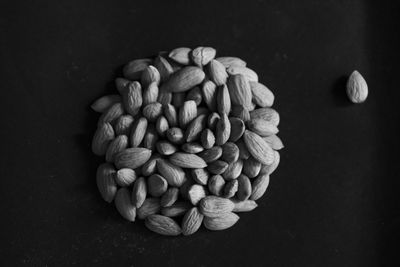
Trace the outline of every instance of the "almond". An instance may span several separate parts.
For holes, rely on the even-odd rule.
[[[135,221],[136,215],[136,207],[132,204],[129,190],[127,188],[123,187],[117,191],[115,198],[115,204],[116,208],[121,215],[127,220],[133,222]]]
[[[184,92],[201,83],[205,79],[205,74],[201,68],[196,67],[192,66],[188,66],[183,68],[171,75],[170,79],[164,83],[161,89],[162,91],[173,92]]]
[[[346,91],[349,98],[353,103],[361,103],[365,101],[368,95],[368,86],[365,80],[361,74],[356,70],[354,71],[353,71],[348,80],[346,86],[347,91]]]
[[[272,164],[270,165],[263,165],[260,171],[260,173],[265,174],[271,174],[275,171],[279,164],[280,160],[280,156],[279,152],[275,151],[274,152],[274,160]]]
[[[252,100],[252,94],[249,82],[245,76],[240,74],[236,75],[233,75],[229,77],[228,84],[228,88],[231,101],[233,105],[240,105],[248,109],[250,108]]]
[[[160,140],[162,141],[158,141],[156,144],[157,151],[162,155],[171,155],[175,153],[178,150],[176,146],[172,144],[167,141],[166,141]]]
[[[284,146],[281,140],[277,135],[274,134],[263,138],[274,150],[279,150],[283,148]]]
[[[276,125],[273,124],[269,121],[267,121],[263,119],[252,119],[249,121],[247,121],[247,125],[249,129],[250,130],[262,137],[264,137],[272,135],[277,134],[279,131]]]
[[[155,83],[158,85],[159,85],[161,79],[160,74],[156,67],[150,65],[144,69],[141,76],[141,84],[145,87],[154,82]]]
[[[184,183],[186,179],[184,171],[179,167],[175,165],[164,159],[159,159],[157,162],[157,169],[159,173],[161,173],[168,183],[169,185],[179,187]]]
[[[247,200],[250,196],[252,192],[252,189],[250,179],[245,175],[241,174],[237,179],[238,183],[238,187],[237,196],[238,200],[242,201]]]
[[[201,134],[201,142],[203,146],[205,149],[209,149],[213,147],[215,143],[215,137],[213,133],[210,129],[205,129]]]
[[[228,140],[230,136],[231,131],[231,127],[230,122],[226,113],[223,113],[220,120],[217,122],[216,129],[216,143],[217,145],[221,145],[225,144]]]
[[[224,188],[224,197],[227,198],[231,198],[235,195],[238,190],[238,181],[236,180],[232,180],[228,182],[227,182]]]
[[[207,170],[216,175],[221,174],[225,172],[229,165],[229,164],[224,161],[219,160],[215,160],[208,164],[207,169]]]
[[[254,157],[249,157],[248,159],[244,161],[243,172],[246,175],[250,178],[254,178],[255,177],[260,173],[261,167],[261,163],[253,158]]]
[[[155,122],[159,116],[161,116],[163,112],[161,103],[155,102],[156,103],[151,103],[145,106],[142,111],[144,117],[148,119],[147,120],[151,122]]]
[[[244,123],[245,122],[249,120],[250,120],[250,113],[248,109],[241,105],[234,105],[232,108],[231,116],[241,119]]]
[[[199,209],[202,214],[208,217],[217,217],[224,213],[227,213],[232,211],[234,207],[234,204],[228,199],[215,196],[206,196],[206,197],[202,199],[199,203]]]
[[[203,152],[199,153],[199,155],[206,163],[210,163],[218,159],[222,156],[222,148],[218,146],[215,146],[209,149],[204,150]]]
[[[191,170],[191,175],[195,182],[196,181],[198,184],[203,185],[207,185],[207,184],[209,177],[209,173],[204,169],[195,169]]]
[[[181,146],[182,150],[187,153],[196,154],[201,152],[205,149],[198,143],[187,143]]]
[[[208,68],[208,72],[211,79],[217,86],[220,86],[226,83],[228,76],[225,66],[223,64],[216,60],[213,60],[209,63]]]
[[[101,97],[94,102],[91,106],[91,107],[94,111],[102,113],[103,112],[104,112],[112,106],[112,105],[116,103],[121,102],[121,99],[120,95],[107,95],[102,97]]]
[[[123,69],[123,73],[124,77],[130,80],[137,80],[141,77],[142,71],[148,67],[151,63],[152,61],[149,59],[138,59],[134,60],[125,65]]]
[[[137,177],[135,171],[131,169],[127,168],[122,168],[117,171],[115,175],[115,180],[118,185],[122,187],[125,187],[130,185],[135,181]]]
[[[262,197],[266,191],[267,187],[268,187],[270,178],[268,174],[260,174],[254,181],[252,184],[252,192],[250,198],[251,200],[255,200],[255,201]]]
[[[243,160],[246,160],[251,156],[250,153],[247,148],[245,143],[244,142],[243,137],[236,142],[236,144],[239,149],[239,158]]]
[[[194,49],[191,54],[192,58],[192,60],[196,65],[200,66],[204,66],[208,64],[214,58],[216,54],[216,50],[214,48],[210,47],[198,47]]]
[[[232,66],[242,67],[246,67],[246,62],[239,58],[235,57],[219,57],[215,59],[220,62],[226,68],[228,68]]]
[[[231,67],[227,68],[227,71],[229,75],[234,75],[241,74],[245,76],[248,80],[249,81],[258,82],[258,75],[251,69],[247,67],[233,66],[229,66]]]
[[[206,192],[204,186],[198,184],[194,184],[193,186],[192,184],[188,190],[188,198],[190,202],[194,205],[197,205],[201,199],[202,200],[206,195]]]
[[[179,225],[172,219],[168,217],[156,214],[155,214],[148,216],[145,221],[145,224],[147,228],[154,232],[162,235],[171,236],[175,236],[180,235],[182,231]]]
[[[122,135],[118,136],[110,143],[106,152],[106,161],[109,162],[113,162],[114,160],[115,154],[116,154],[127,148],[128,144],[128,137],[125,135]]]
[[[184,139],[184,136],[182,130],[179,128],[175,127],[167,130],[166,135],[167,139],[171,142],[175,144],[179,144],[183,143]]]
[[[98,188],[99,191],[102,197],[105,201],[111,203],[114,198],[117,191],[117,186],[114,180],[114,176],[116,171],[112,165],[108,163],[102,163],[97,169],[96,180]]]
[[[163,57],[158,55],[154,61],[154,66],[156,67],[160,74],[161,81],[163,82],[167,81],[171,74],[174,72],[172,67],[170,63]]]
[[[217,88],[215,83],[209,80],[206,80],[202,85],[201,90],[202,88],[202,93],[203,99],[207,106],[209,110],[214,111],[218,110],[217,109]]]
[[[136,82],[129,83],[125,89],[125,90],[121,92],[124,106],[124,108],[130,115],[134,116],[138,114],[143,103],[142,93],[142,89],[140,83],[135,81]]]
[[[181,48],[177,48],[173,50],[169,53],[169,58],[173,59],[176,62],[184,65],[188,65],[190,62],[190,57],[191,49],[189,48],[183,47]]]
[[[176,127],[178,124],[178,118],[176,110],[174,106],[170,104],[166,104],[168,105],[164,105],[164,114],[168,122],[170,127]]]
[[[182,234],[186,236],[195,233],[200,227],[204,217],[199,211],[197,207],[194,207],[187,211],[182,221]]]
[[[169,125],[167,119],[163,116],[159,116],[156,122],[156,127],[155,125],[156,130],[160,137],[164,137],[166,132],[169,128]]]
[[[157,102],[158,97],[159,93],[159,89],[157,83],[155,82],[153,82],[149,84],[145,90],[143,90],[143,105],[145,106],[151,103]]]
[[[250,112],[250,115],[251,119],[263,119],[270,122],[276,126],[278,126],[280,121],[280,117],[279,115],[274,109],[270,108],[266,107],[268,108],[262,108],[256,109]]]
[[[122,104],[119,102],[112,104],[101,116],[98,121],[98,125],[100,125],[104,123],[111,123],[111,124],[122,115],[123,115],[124,111]]]
[[[148,124],[147,131],[147,132],[145,135],[142,143],[143,147],[152,150],[154,150],[156,144],[158,140],[158,136],[155,128],[153,124]]]
[[[163,105],[166,105],[171,103],[172,99],[173,96],[171,92],[170,92],[159,90],[157,101],[158,102]]]
[[[233,212],[248,212],[253,210],[258,206],[256,202],[253,200],[243,200],[245,201],[232,200],[234,204],[234,207]]]
[[[151,196],[155,197],[159,197],[165,193],[167,191],[168,185],[167,181],[160,175],[156,174],[152,174],[147,180],[147,186],[148,192]]]
[[[191,204],[187,202],[179,201],[180,202],[175,202],[175,203],[168,207],[163,207],[161,210],[161,214],[168,217],[175,217],[183,215],[193,206]]]
[[[273,105],[274,101],[274,94],[264,85],[260,83],[256,82],[250,82],[251,91],[252,95],[252,99],[255,104],[261,107],[270,107]]]
[[[134,169],[139,167],[146,163],[149,159],[152,153],[152,151],[148,149],[144,148],[128,148],[120,152],[115,155],[115,164],[118,169],[123,168],[129,168]]]
[[[263,164],[269,165],[273,163],[274,158],[274,154],[272,149],[267,142],[264,141],[260,136],[255,133],[248,130],[246,130],[244,134],[244,140],[247,148],[251,155],[257,160]]]
[[[147,194],[147,187],[145,179],[142,177],[141,177],[135,181],[132,192],[132,203],[136,208],[140,208],[143,204],[146,198]]]
[[[225,84],[217,89],[217,108],[220,115],[227,114],[228,116],[231,110],[231,101],[229,93],[228,88]]]
[[[189,90],[186,95],[186,99],[184,100],[188,101],[191,100],[195,101],[195,102],[197,106],[201,104],[202,100],[202,94],[199,87],[197,86]]]
[[[131,130],[131,126],[133,125],[134,120],[132,116],[128,114],[127,115],[123,115],[119,117],[116,121],[114,127],[116,136],[117,135],[126,135],[128,136]]]
[[[197,117],[197,107],[195,102],[191,100],[189,101],[185,101],[184,105],[180,108],[179,113],[179,124],[182,129],[185,129],[188,124],[195,118]]]
[[[186,153],[178,152],[174,154],[169,158],[172,164],[184,168],[204,168],[208,165],[207,164],[202,158],[194,154],[192,154]]]
[[[156,154],[153,154],[149,160],[142,166],[142,174],[146,176],[149,176],[155,173],[157,169],[157,161],[161,158],[160,155]]]
[[[112,127],[109,123],[103,123],[102,125],[98,126],[98,127],[94,135],[92,142],[92,150],[94,154],[100,156],[105,154],[109,145],[109,144],[114,138],[114,131]]]
[[[239,156],[239,148],[235,144],[231,142],[228,142],[221,146],[223,151],[221,159],[229,164],[234,162],[238,160]]]
[[[228,213],[221,214],[220,216],[216,217],[205,217],[203,221],[204,226],[208,229],[213,231],[218,230],[223,230],[227,229],[231,227],[239,220],[239,216],[232,212],[228,212]]]
[[[160,206],[160,202],[159,198],[146,198],[141,207],[137,209],[137,214],[139,218],[140,219],[144,219],[149,216],[155,214],[156,214],[160,211],[161,207]]]
[[[191,121],[185,132],[185,136],[186,142],[192,142],[198,139],[199,139],[201,132],[205,129],[207,117],[207,116],[203,114],[198,116],[193,120]]]
[[[216,196],[222,196],[222,193],[225,185],[225,181],[221,175],[215,175],[211,177],[208,182],[208,188],[211,193]]]
[[[142,142],[146,133],[148,122],[146,118],[142,117],[137,120],[134,123],[130,137],[132,147],[138,147]]]
[[[245,125],[243,121],[241,119],[233,117],[230,117],[229,119],[231,126],[231,131],[230,136],[228,140],[234,142],[238,141],[242,136],[245,130]]]
[[[177,201],[179,193],[179,189],[175,187],[169,187],[167,191],[163,194],[160,201],[161,207],[168,207],[175,203]]]
[[[242,171],[243,166],[243,162],[240,158],[239,160],[228,165],[228,167],[222,175],[225,180],[232,180],[238,178]]]

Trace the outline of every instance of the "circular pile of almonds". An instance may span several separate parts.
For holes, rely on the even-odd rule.
[[[139,59],[129,62],[123,69],[123,78],[117,78],[115,82],[119,94],[103,96],[92,104],[92,109],[102,113],[92,144],[94,154],[105,157],[106,162],[99,166],[97,172],[97,184],[104,201],[113,202],[119,212],[126,220],[145,219],[145,225],[154,232],[165,235],[190,235],[197,231],[202,224],[209,230],[221,230],[229,228],[237,222],[240,217],[235,213],[251,211],[257,207],[256,201],[263,196],[269,183],[269,176],[278,166],[280,158],[278,151],[284,146],[278,136],[279,114],[273,109],[274,95],[267,87],[258,82],[258,75],[246,66],[246,62],[236,57],[216,57],[216,49],[209,47],[199,47],[195,49],[177,48],[168,53],[164,52],[153,58]]]

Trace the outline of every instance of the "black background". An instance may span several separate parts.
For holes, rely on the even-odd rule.
[[[59,266],[63,265],[148,266],[393,266],[399,263],[397,246],[400,240],[399,165],[399,46],[399,10],[394,1],[217,1],[64,1],[1,2],[0,74],[1,122],[1,229],[1,266]],[[231,229],[219,232],[201,231],[190,237],[167,238],[149,232],[140,221],[133,224],[122,219],[113,206],[105,203],[98,194],[95,182],[95,169],[102,160],[91,153],[90,144],[98,116],[88,108],[91,102],[106,93],[113,92],[112,82],[125,62],[182,46],[195,47],[199,45],[214,46],[220,55],[232,55],[244,58],[276,96],[275,107],[281,114],[280,135],[285,144],[279,168],[272,176],[268,192],[253,212],[241,215],[240,221]],[[371,91],[365,104],[351,105],[344,92],[345,77],[355,69],[359,70],[367,80]]]

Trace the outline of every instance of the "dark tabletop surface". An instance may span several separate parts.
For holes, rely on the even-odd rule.
[[[174,1],[124,1],[26,1],[22,3],[1,1],[0,33],[1,123],[1,179],[0,266],[91,266],[393,266],[400,263],[398,255],[400,237],[399,168],[399,95],[399,8],[392,2],[370,1]],[[98,116],[88,108],[91,102],[101,95],[114,91],[112,82],[125,62],[181,46],[195,47],[199,45],[214,46],[220,55],[234,55],[244,58],[276,96],[275,107],[281,115],[280,135],[285,144],[279,168],[272,176],[268,191],[254,211],[243,215],[234,228],[219,232],[201,231],[190,237],[169,238],[156,235],[146,229],[141,221],[132,224],[122,219],[114,207],[101,200],[95,184],[95,169],[102,160],[91,153],[90,144]],[[344,93],[345,77],[355,69],[359,70],[368,82],[370,90],[369,98],[363,105],[351,105]]]

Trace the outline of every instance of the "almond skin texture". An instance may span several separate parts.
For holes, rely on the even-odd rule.
[[[186,142],[191,142],[196,140],[199,139],[201,132],[205,129],[207,120],[207,116],[203,114],[198,116],[196,116],[198,117],[191,121],[185,132]]]
[[[194,184],[190,186],[187,193],[187,196],[192,205],[197,205],[201,199],[203,199],[206,195],[205,187],[201,185],[197,184]]]
[[[280,117],[279,115],[274,109],[270,108],[266,107],[268,108],[262,108],[256,109],[250,112],[250,118],[253,119],[263,119],[270,122],[276,126],[278,126],[280,121]]]
[[[255,200],[255,201],[262,197],[266,191],[267,188],[269,184],[269,181],[270,179],[268,174],[261,174],[255,179],[252,185],[252,192],[250,198],[250,200]]]
[[[215,59],[225,66],[225,68],[228,68],[232,66],[242,67],[246,67],[246,62],[243,60],[237,57],[219,57]]]
[[[216,60],[213,60],[209,63],[208,68],[209,75],[212,81],[218,86],[220,86],[226,83],[228,76],[225,66],[223,64]]]
[[[208,188],[211,193],[216,196],[222,196],[223,189],[225,185],[225,181],[221,175],[215,175],[211,177],[208,182]]]
[[[184,92],[199,84],[203,81],[205,77],[205,73],[201,68],[190,66],[183,68],[172,75],[168,81],[162,86],[161,90],[169,92]]]
[[[137,59],[130,62],[124,66],[123,71],[124,77],[130,80],[136,80],[140,78],[143,70],[147,68],[151,63],[152,61],[149,59]]]
[[[227,114],[228,116],[231,110],[231,99],[229,93],[228,88],[225,84],[217,89],[217,108],[220,115]]]
[[[114,127],[116,136],[117,135],[126,135],[128,136],[131,130],[132,124],[133,126],[134,119],[131,115],[127,114],[129,115],[123,115],[119,117],[116,121]]]
[[[210,47],[196,47],[192,52],[192,60],[196,65],[200,66],[204,66],[208,64],[214,58],[216,54],[216,50],[214,48]]]
[[[347,94],[352,103],[363,103],[366,99],[368,95],[368,88],[367,84],[365,80],[359,72],[355,70],[350,76],[347,82],[346,89]]]
[[[215,83],[209,80],[208,80],[204,82],[201,88],[202,90],[203,99],[207,106],[209,110],[214,111],[218,110],[217,109],[217,88]]]
[[[160,74],[161,81],[165,82],[174,71],[172,66],[171,65],[164,57],[160,56],[159,56],[155,59],[154,64],[155,68],[156,67]]]
[[[252,95],[252,99],[255,104],[261,107],[270,107],[273,105],[274,101],[274,94],[264,85],[260,83],[254,82],[250,82],[251,91]]]
[[[242,174],[238,177],[237,182],[238,180],[238,185],[237,198],[242,201],[247,200],[250,196],[252,192],[252,189],[250,179],[246,176]]]
[[[188,65],[190,62],[190,57],[191,49],[189,48],[183,47],[181,48],[177,48],[173,50],[169,53],[169,57],[178,63],[182,64],[183,65]]]
[[[187,211],[182,221],[182,234],[186,236],[195,233],[200,227],[202,223],[204,216],[199,211],[197,207],[194,207]]]
[[[220,146],[226,143],[228,140],[230,136],[231,130],[231,126],[230,122],[226,113],[224,113],[221,117],[221,119],[217,122],[216,129],[216,144]]]
[[[175,187],[170,187],[162,196],[160,201],[161,207],[168,207],[175,203],[178,198],[179,193],[179,189]]]
[[[110,143],[114,138],[114,131],[112,126],[108,123],[103,123],[102,125],[98,126],[98,127],[94,135],[92,142],[92,150],[94,154],[100,156],[105,155],[106,152]]]
[[[171,163],[177,166],[184,168],[195,168],[193,169],[200,168],[204,168],[208,165],[207,164],[202,158],[196,155],[187,153],[178,152],[169,157],[171,158],[170,159]]]
[[[146,198],[142,205],[141,206],[137,211],[137,216],[138,214],[139,219],[144,219],[149,216],[155,214],[159,213],[160,209],[161,209],[160,204],[160,200],[157,198]]]
[[[102,114],[98,121],[98,125],[100,125],[104,123],[109,123],[113,124],[113,122],[121,116],[124,112],[123,106],[122,103],[118,102],[113,104]]]
[[[172,219],[168,217],[162,215],[154,214],[155,215],[150,215],[146,218],[145,223],[146,227],[152,231],[159,234],[167,236],[175,236],[180,235],[182,231],[179,225]]]
[[[262,138],[275,150],[279,150],[283,148],[284,148],[284,146],[280,138],[276,135],[272,135]]]
[[[253,132],[246,130],[244,134],[244,140],[247,148],[251,155],[262,164],[271,165],[274,159],[274,154],[272,149],[267,142],[264,141],[260,136]]]
[[[228,212],[216,217],[205,217],[203,221],[204,226],[208,229],[214,231],[219,230],[223,230],[227,229],[231,227],[239,220],[239,216],[232,212]]]
[[[131,195],[128,189],[124,187],[121,187],[117,192],[115,198],[115,205],[118,211],[122,216],[124,218],[129,221],[134,222],[136,217],[136,207],[132,204],[131,199]]]
[[[167,190],[168,184],[166,180],[162,176],[157,174],[154,174],[149,177],[148,177],[147,181],[148,185],[147,186],[149,194],[154,197],[159,197],[164,194]]]
[[[143,103],[142,93],[142,89],[140,83],[135,81],[127,85],[126,89],[121,93],[122,95],[123,102],[124,106],[124,108],[130,115],[134,116],[138,114]]]
[[[132,192],[132,203],[136,208],[140,208],[143,204],[146,198],[147,194],[147,187],[145,179],[142,177],[141,177],[135,181]]]
[[[181,167],[178,166],[164,159],[159,159],[157,162],[157,169],[160,174],[161,172],[164,178],[165,178],[169,185],[179,187],[184,183],[186,179],[185,174]]]
[[[229,75],[235,75],[240,74],[244,75],[247,79],[249,81],[258,82],[258,75],[251,69],[246,67],[234,66],[229,66],[231,67],[227,68],[227,71]]]
[[[94,111],[102,113],[103,112],[104,112],[110,107],[114,104],[118,102],[121,102],[121,98],[120,95],[107,95],[102,97],[101,97],[94,102],[91,106],[91,107]]]
[[[222,155],[222,148],[218,146],[215,146],[209,149],[204,150],[203,152],[199,153],[199,155],[206,163],[210,163],[219,159]]]
[[[141,144],[143,140],[147,130],[148,122],[146,118],[142,117],[135,121],[133,127],[132,126],[132,131],[130,137],[131,143],[131,147],[137,147]]]
[[[120,186],[123,187],[131,185],[136,179],[137,177],[135,171],[131,169],[127,168],[124,168],[117,171],[114,178],[115,178],[116,183]]]
[[[134,169],[139,167],[146,163],[150,158],[152,153],[152,151],[148,149],[144,148],[129,148],[120,152],[115,155],[115,164],[118,169],[123,168],[129,168]]]
[[[278,128],[273,124],[270,122],[263,119],[252,119],[246,123],[249,129],[250,130],[259,135],[262,137],[264,137],[276,134],[279,132]]]
[[[97,170],[96,179],[98,189],[102,197],[105,201],[111,203],[114,198],[117,191],[117,185],[114,180],[114,176],[116,171],[112,165],[108,163],[104,163],[100,165],[99,166]]]
[[[196,103],[192,100],[188,100],[190,101],[185,101],[183,105],[179,110],[179,124],[182,129],[185,129],[188,124],[195,118],[197,117],[197,107]]]
[[[230,212],[234,209],[234,204],[228,199],[215,196],[207,196],[200,201],[199,205],[199,209],[202,214],[208,217],[217,217],[222,214],[225,213]]]
[[[234,203],[234,207],[233,212],[248,212],[254,210],[258,206],[256,202],[253,200],[249,200],[239,201],[234,199],[234,200],[231,201]]]
[[[247,79],[244,75],[239,74],[237,75],[230,76],[228,83],[229,94],[233,105],[240,105],[249,109],[251,106],[252,99],[252,95],[249,81]]]

